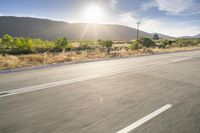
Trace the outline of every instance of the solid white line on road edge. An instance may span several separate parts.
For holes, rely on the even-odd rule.
[[[162,113],[172,107],[172,105],[170,104],[168,104],[164,106],[155,111],[144,117],[135,122],[127,127],[123,129],[122,129],[116,133],[128,133],[138,127],[150,120]]]
[[[0,98],[14,95],[19,94],[35,91],[44,89],[58,86],[68,84],[75,83],[92,79],[94,79],[109,76],[132,71],[141,70],[146,68],[150,68],[154,67],[168,64],[180,61],[191,59],[193,57],[187,57],[185,58],[180,58],[165,62],[161,63],[153,63],[138,67],[134,67],[113,72],[109,72],[105,73],[92,75],[90,76],[86,76],[78,78],[71,79],[59,81],[49,83],[38,85],[30,86],[16,89],[0,92]]]

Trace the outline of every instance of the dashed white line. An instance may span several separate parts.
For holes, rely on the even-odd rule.
[[[126,72],[134,71],[143,69],[147,68],[151,68],[154,67],[168,64],[180,61],[191,59],[190,57],[185,57],[187,58],[180,58],[169,61],[168,61],[161,63],[156,63],[148,64],[144,66],[128,68],[129,69],[124,69],[117,71],[113,72],[109,72],[105,73],[92,75],[90,76],[86,76],[78,78],[71,79],[59,81],[49,83],[38,85],[30,86],[16,89],[0,92],[0,98],[14,95],[19,94],[35,91],[45,89],[62,85],[73,83],[84,81],[92,79],[94,79],[109,76],[118,74]]]
[[[162,113],[172,107],[172,105],[170,104],[168,104],[164,106],[153,112],[142,118],[130,125],[123,129],[122,129],[116,133],[128,133],[138,127],[150,120]]]

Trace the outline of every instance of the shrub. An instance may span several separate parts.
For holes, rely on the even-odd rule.
[[[4,35],[4,39],[2,39],[1,38],[2,42],[4,40],[4,44],[3,42],[2,45],[0,45],[1,50],[0,53],[6,54],[4,53],[11,54],[21,54],[38,53],[50,51],[54,48],[55,48],[55,46],[54,42],[45,40],[38,39],[26,38],[18,37],[14,38],[8,35]]]
[[[176,43],[175,45],[178,47],[181,47],[194,46],[198,45],[198,39],[178,39],[177,38]]]
[[[61,39],[57,39],[55,42],[55,48],[56,50],[65,52],[66,49],[71,49],[71,46],[68,39],[64,38],[59,38]]]
[[[142,45],[140,41],[138,40],[137,40],[133,42],[132,43],[129,48],[133,50],[137,50],[142,48]]]
[[[151,47],[155,47],[156,46],[155,42],[150,39],[150,38],[143,37],[138,40],[141,42],[141,43],[143,47],[147,47],[147,48]]]
[[[156,45],[158,49],[159,48],[166,48],[166,45],[162,43],[160,43]]]
[[[2,38],[2,43],[6,44],[5,43],[7,44],[10,43],[13,43],[13,39],[14,41],[13,37],[7,34],[4,34]]]
[[[93,43],[89,41],[81,41],[79,42],[80,44],[78,48],[78,50],[91,50],[92,48]]]
[[[79,41],[79,45],[80,44],[77,49],[78,50],[85,50],[94,51],[98,51],[103,48],[102,47],[102,46],[98,44],[98,41]]]
[[[162,40],[160,43],[160,45],[157,45],[159,49],[160,48],[169,48],[173,46],[173,41],[169,40]]]
[[[108,53],[110,53],[113,43],[111,40],[98,40],[98,44],[102,46],[107,52]]]
[[[23,45],[21,39],[17,38],[15,38],[13,43],[14,43],[15,48],[18,50],[22,49],[23,47]]]
[[[158,34],[154,34],[153,36],[153,40],[159,40],[159,38]]]
[[[7,34],[4,34],[2,38],[1,44],[2,43],[3,44],[2,47],[8,50],[8,49],[12,49],[13,46],[12,45],[14,39],[13,38],[13,37]]]

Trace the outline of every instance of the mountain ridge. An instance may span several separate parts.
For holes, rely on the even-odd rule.
[[[128,27],[128,26],[112,24],[99,24],[77,23],[69,23],[62,21],[58,21],[47,19],[36,18],[26,17],[4,16],[0,16],[0,37],[4,34],[9,34],[15,37],[24,37],[39,38],[51,40],[62,37],[66,37],[70,39],[71,40],[78,40],[76,39],[89,40],[105,39],[114,40],[125,40],[129,41],[137,38],[137,30],[134,28]],[[142,31],[140,31],[140,36],[142,36],[152,38],[153,34]],[[172,37],[161,34],[158,33],[161,39],[162,38],[174,38]]]
[[[200,33],[192,36],[184,36],[178,38],[200,38]]]

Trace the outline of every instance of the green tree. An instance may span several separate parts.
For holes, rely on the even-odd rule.
[[[135,41],[134,40],[130,46],[130,49],[135,50],[141,49],[142,47],[142,45],[140,41],[138,40]]]
[[[13,43],[13,39],[14,41],[13,37],[7,34],[4,34],[2,38],[2,43]]]
[[[57,39],[55,42],[55,45],[56,49],[61,50],[62,50],[64,53],[67,48],[70,48],[70,43],[68,39],[64,38],[59,38],[61,39]]]
[[[31,38],[27,38],[26,41],[26,47],[27,51],[34,52],[34,44],[32,39]]]
[[[158,35],[159,34],[154,34],[153,36],[153,40],[159,40],[160,39]]]
[[[142,36],[139,40],[141,43],[143,47],[147,47],[147,48],[151,47],[155,47],[156,45],[154,41],[149,38],[143,37]]]
[[[99,41],[101,40],[98,41],[99,45],[100,45],[104,48],[105,48],[108,54],[110,53],[113,43],[111,40],[105,40],[101,41],[103,40]]]
[[[20,50],[24,49],[23,48],[23,45],[21,39],[19,38],[15,38],[13,43],[15,48],[15,49]]]
[[[98,45],[102,45],[102,40],[100,39],[97,40]]]
[[[90,50],[91,48],[91,44],[90,46],[89,41],[81,41],[83,40],[79,41],[79,45],[80,44],[78,48],[80,50]]]
[[[165,47],[169,48],[173,46],[173,41],[169,40],[163,40],[160,42],[160,46],[163,48],[167,48]]]
[[[4,34],[2,38],[2,43],[7,50],[12,49],[13,45],[12,47],[13,40],[14,41],[13,37],[7,34]]]

